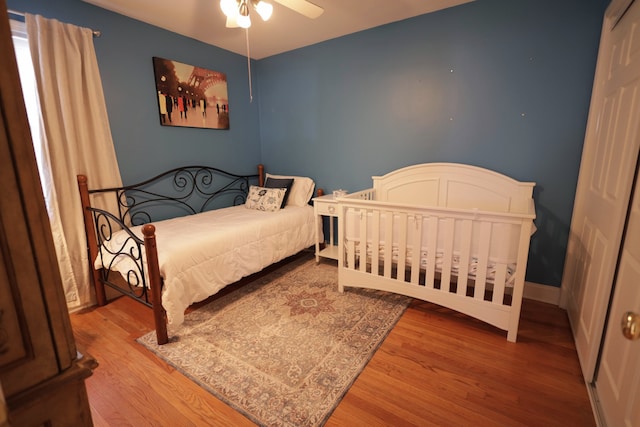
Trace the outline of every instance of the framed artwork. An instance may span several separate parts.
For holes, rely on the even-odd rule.
[[[224,73],[153,56],[153,62],[158,102],[160,125],[167,126],[189,127],[218,129],[229,129],[229,110],[226,73]]]

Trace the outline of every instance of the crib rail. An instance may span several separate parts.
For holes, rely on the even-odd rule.
[[[501,328],[516,331],[524,282],[524,269],[517,266],[525,266],[534,215],[533,204],[529,212],[520,214],[459,209],[440,207],[428,209],[384,202],[371,203],[375,198],[375,190],[369,189],[339,199],[339,234],[340,238],[339,259],[339,290],[344,292],[344,286],[367,287],[394,292],[429,301],[465,313]],[[510,332],[508,338],[515,342],[515,333]],[[518,312],[513,316],[512,309]]]
[[[359,191],[345,196],[348,200],[365,200],[367,201],[376,200],[376,190],[372,188],[367,189]]]

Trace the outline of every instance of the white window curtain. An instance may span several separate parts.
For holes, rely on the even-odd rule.
[[[63,23],[37,15],[25,14],[27,35],[32,58],[41,113],[41,146],[35,149],[41,152],[40,171],[68,308],[72,310],[91,305],[96,299],[91,285],[85,232],[81,206],[77,188],[77,174],[86,174],[91,188],[121,186],[121,179],[110,130],[100,75],[94,48],[92,30]],[[95,205],[107,208],[116,201],[96,200]]]

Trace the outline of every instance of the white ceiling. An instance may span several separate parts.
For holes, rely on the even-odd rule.
[[[378,26],[469,2],[474,0],[313,0],[314,4],[324,8],[324,13],[316,19],[309,19],[272,0],[273,14],[269,21],[263,22],[256,13],[252,14],[252,25],[249,30],[250,56],[254,59],[259,59]],[[83,0],[83,1],[173,32],[243,55],[247,54],[245,31],[240,28],[225,28],[226,19],[219,6],[219,0]]]

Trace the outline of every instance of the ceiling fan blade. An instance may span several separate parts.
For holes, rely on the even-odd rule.
[[[314,19],[320,16],[324,11],[324,9],[308,1],[304,0],[275,0],[276,2],[297,12],[311,19]]]

